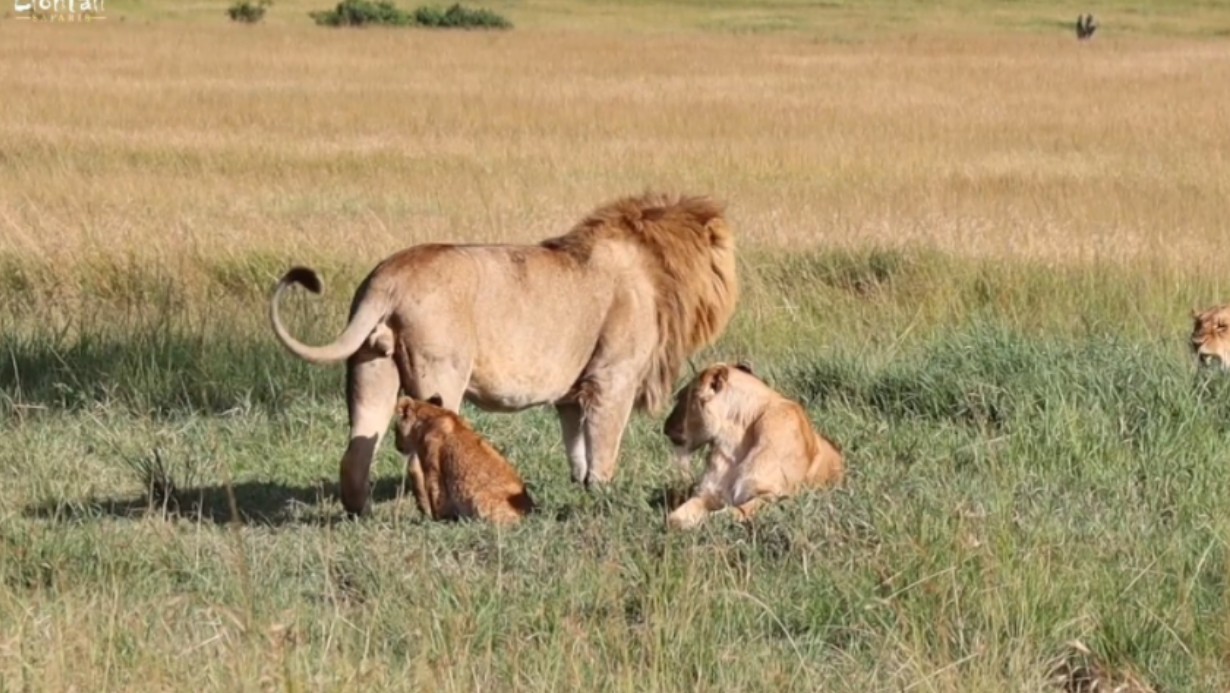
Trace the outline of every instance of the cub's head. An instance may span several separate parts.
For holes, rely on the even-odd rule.
[[[1200,366],[1215,366],[1225,369],[1230,368],[1230,304],[1201,311],[1193,311],[1192,316],[1194,324],[1191,339],[1191,348]]]
[[[675,403],[663,427],[663,432],[674,446],[681,463],[686,464],[688,454],[712,442],[720,431],[728,413],[732,378],[755,376],[749,364],[741,363],[735,366],[716,364],[706,368],[676,394]]]
[[[396,411],[395,434],[395,447],[400,453],[409,455],[415,452],[415,440],[421,427],[429,422],[450,414],[447,410],[442,407],[442,398],[438,395],[434,395],[425,401],[419,401],[407,396],[403,396],[399,399]]]

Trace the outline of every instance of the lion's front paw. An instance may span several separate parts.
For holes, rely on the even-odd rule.
[[[673,513],[667,517],[667,526],[669,530],[676,531],[685,531],[690,529],[695,526],[696,522],[680,517],[674,513]]]
[[[605,487],[609,485],[611,481],[610,475],[606,475],[600,474],[594,471],[590,471],[586,477],[584,483],[587,489],[597,489]]]
[[[690,502],[684,504],[668,515],[667,520],[668,529],[672,530],[685,531],[695,528],[703,519],[705,515],[704,509],[699,509],[695,503]]]

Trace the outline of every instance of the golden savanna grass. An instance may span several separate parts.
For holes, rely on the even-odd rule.
[[[1230,51],[1225,43],[1107,36],[1081,46],[1067,33],[925,36],[839,45],[794,36],[654,35],[548,31],[447,35],[415,31],[330,31],[302,25],[256,26],[112,23],[81,26],[7,26],[0,47],[0,89],[8,96],[0,129],[0,253],[72,283],[76,265],[115,256],[169,264],[190,279],[202,258],[264,252],[283,260],[354,259],[362,265],[408,244],[425,241],[531,241],[564,231],[590,207],[617,194],[654,187],[711,193],[729,201],[741,241],[751,247],[927,245],[962,254],[1065,261],[1146,259],[1222,271],[1229,180]]]

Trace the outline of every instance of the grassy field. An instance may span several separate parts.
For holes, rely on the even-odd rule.
[[[1078,5],[1060,0],[989,0],[926,0],[755,0],[747,3],[736,0],[492,0],[462,4],[490,8],[510,18],[518,28],[539,30],[630,31],[643,34],[698,33],[745,35],[781,34],[813,37],[827,41],[856,42],[886,37],[915,36],[938,33],[1055,32],[1070,29],[1078,13],[1095,12],[1102,20],[1111,20],[1107,32],[1138,37],[1155,36],[1230,37],[1223,5],[1217,0],[1102,0],[1094,5]],[[119,21],[158,22],[169,20],[216,24],[224,18],[228,0],[103,0],[106,17]],[[333,8],[339,0],[276,0],[263,21],[276,25],[311,24],[310,12]],[[454,3],[403,0],[392,3],[407,10],[423,5],[447,6]]]
[[[1079,45],[1065,25],[1080,8],[1056,3],[494,2],[519,28],[503,34],[325,30],[310,25],[307,0],[280,1],[258,27],[231,26],[220,3],[113,2],[106,22],[63,26],[0,20],[0,471],[0,690],[354,689],[996,691],[1079,690],[1082,677],[1168,691],[1230,690],[1230,383],[1197,374],[1185,349],[1189,309],[1230,299],[1226,211],[1230,193],[1230,16],[1214,2],[1101,3],[1098,38]],[[590,494],[570,484],[557,424],[547,411],[467,416],[518,465],[544,511],[513,530],[426,522],[400,490],[402,471],[390,445],[380,451],[374,515],[345,521],[334,493],[346,428],[341,371],[295,362],[274,342],[263,312],[272,281],[293,262],[323,269],[327,297],[294,302],[294,331],[323,341],[339,330],[354,283],[386,253],[420,241],[529,242],[564,231],[593,205],[646,187],[709,193],[728,201],[746,293],[723,341],[697,359],[750,358],[779,390],[805,401],[815,422],[846,448],[851,477],[844,488],[780,503],[747,528],[720,517],[688,536],[666,533],[663,516],[686,483],[671,467],[657,417],[634,418],[613,488]]]

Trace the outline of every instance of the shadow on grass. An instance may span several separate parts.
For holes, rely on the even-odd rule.
[[[295,485],[266,481],[249,481],[230,485],[222,484],[202,485],[123,496],[98,496],[79,499],[57,499],[29,505],[22,510],[25,517],[56,523],[82,523],[107,518],[138,520],[151,517],[226,525],[232,522],[237,512],[239,524],[252,526],[331,525],[351,518],[341,507],[338,485],[334,479],[322,479],[314,484]],[[638,495],[626,496],[609,492],[586,492],[563,502],[556,499],[538,505],[534,514],[559,522],[614,515],[645,502],[659,512],[668,512],[690,497],[691,484],[653,489],[648,497]],[[377,479],[372,486],[369,509],[400,498],[411,505],[415,504],[407,481],[398,475]]]
[[[182,413],[220,413],[239,407],[255,405],[277,410],[292,402],[324,392],[337,393],[343,369],[316,368],[286,355],[273,340],[263,335],[232,334],[222,330],[212,333],[192,334],[171,329],[146,329],[120,335],[87,333],[64,343],[48,334],[30,338],[18,336],[0,337],[0,414],[8,401],[57,410],[73,410],[97,404],[116,404],[154,415]]]
[[[336,481],[323,480],[313,485],[289,485],[277,482],[251,481],[228,485],[222,484],[176,489],[167,494],[150,493],[126,497],[95,497],[78,500],[57,500],[26,506],[24,516],[60,523],[82,522],[105,518],[141,519],[149,515],[225,525],[236,519],[232,511],[231,492],[240,524],[274,526],[302,524],[329,525],[345,519],[347,515],[341,510]],[[401,476],[378,479],[372,488],[371,501],[372,505],[392,500],[403,494]]]

